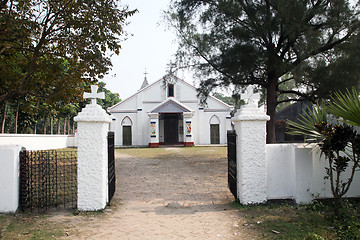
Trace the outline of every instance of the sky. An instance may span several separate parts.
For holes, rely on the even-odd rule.
[[[125,28],[129,35],[127,40],[122,43],[122,49],[119,55],[112,55],[113,68],[103,80],[106,84],[106,88],[115,93],[119,93],[122,100],[132,95],[138,91],[144,79],[144,72],[147,71],[147,79],[150,84],[162,78],[166,73],[167,65],[170,61],[177,50],[176,35],[173,29],[169,30],[162,16],[164,11],[168,9],[170,0],[155,0],[151,1],[145,0],[124,0],[120,2],[129,6],[129,9],[138,9],[137,13],[127,19],[129,23]],[[191,83],[192,79],[183,79]]]

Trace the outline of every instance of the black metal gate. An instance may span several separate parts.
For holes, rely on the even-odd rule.
[[[115,173],[115,164],[114,145],[114,132],[108,132],[108,200],[109,198],[108,202],[109,204],[111,200],[114,195],[115,191],[115,180],[116,182]]]
[[[228,185],[231,192],[237,200],[238,197],[237,194],[237,168],[236,149],[236,134],[235,130],[231,130],[227,132],[227,136],[228,162]]]
[[[20,153],[20,198],[19,203],[21,211],[37,209],[39,211],[46,211],[51,207],[55,207],[76,208],[77,202],[77,152],[75,151],[48,150],[44,151],[30,151],[22,150]]]

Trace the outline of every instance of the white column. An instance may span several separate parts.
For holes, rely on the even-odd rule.
[[[143,119],[146,118],[143,107],[144,107],[143,100],[143,94],[141,91],[140,93],[136,95],[136,102],[137,112],[136,116],[137,122],[137,134],[136,145],[146,145],[147,143],[147,135],[143,135],[146,134],[146,120]]]
[[[249,104],[242,106],[237,115],[231,120],[234,122],[237,135],[237,179],[238,197],[241,204],[253,204],[266,202],[267,198],[267,178],[266,157],[266,153],[265,149],[266,145],[266,123],[270,118],[265,114],[264,109],[258,108],[256,99],[250,99]]]
[[[195,114],[192,112],[184,112],[183,115],[184,133],[184,146],[189,147],[194,146],[193,133],[192,116]]]
[[[78,147],[78,209],[82,211],[95,211],[104,209],[108,200],[108,169],[107,136],[111,119],[109,115],[99,105],[95,103],[86,106],[74,119],[77,123],[78,127],[77,135]]]
[[[150,133],[149,131],[150,136],[150,140],[149,147],[159,147],[159,114],[157,113],[149,113],[150,121]]]
[[[208,134],[205,134],[205,128],[210,126],[207,124],[206,123],[204,109],[201,105],[198,110],[198,125],[197,123],[199,130],[198,128],[198,132],[197,130],[199,137],[198,135],[199,142],[197,143],[202,144],[206,144],[210,143],[210,138]]]

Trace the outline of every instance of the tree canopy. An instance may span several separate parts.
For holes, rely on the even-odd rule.
[[[107,72],[111,66],[110,52],[118,54],[121,48],[120,44],[124,34],[123,27],[127,18],[134,14],[136,10],[131,11],[126,7],[120,7],[116,0],[82,0],[78,1],[68,0],[2,0],[0,4],[0,96],[0,102],[16,100],[18,98],[29,98],[36,97],[39,101],[51,104],[58,102],[70,103],[79,100],[86,85],[95,82]]]
[[[1,133],[38,133],[51,134],[55,133],[60,134],[61,133],[66,134],[74,133],[75,127],[75,123],[73,119],[85,106],[91,100],[81,99],[80,101],[67,104],[64,102],[59,102],[52,104],[36,101],[34,96],[33,98],[28,97],[26,98],[18,98],[17,100],[0,103],[1,123]],[[97,103],[105,109],[121,101],[118,93],[113,93],[105,87],[107,85],[103,82],[99,82],[98,84],[100,88],[99,92],[105,92],[105,99],[98,99]],[[90,85],[84,87],[85,91],[90,91]]]
[[[174,0],[168,13],[169,24],[176,29],[179,37],[180,45],[176,55],[176,60],[171,71],[185,67],[190,67],[194,69],[200,78],[199,92],[205,98],[217,87],[233,87],[235,92],[239,92],[250,84],[265,90],[267,113],[271,118],[267,125],[267,143],[276,143],[275,130],[276,106],[281,102],[307,99],[313,101],[318,98],[325,98],[335,91],[358,85],[360,78],[360,38],[359,5],[352,5],[346,0]],[[292,97],[280,97],[285,94]]]

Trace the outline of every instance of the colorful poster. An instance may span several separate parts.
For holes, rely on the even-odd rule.
[[[152,136],[156,136],[156,122],[151,122],[151,134]]]
[[[191,135],[191,122],[186,122],[186,135]]]

